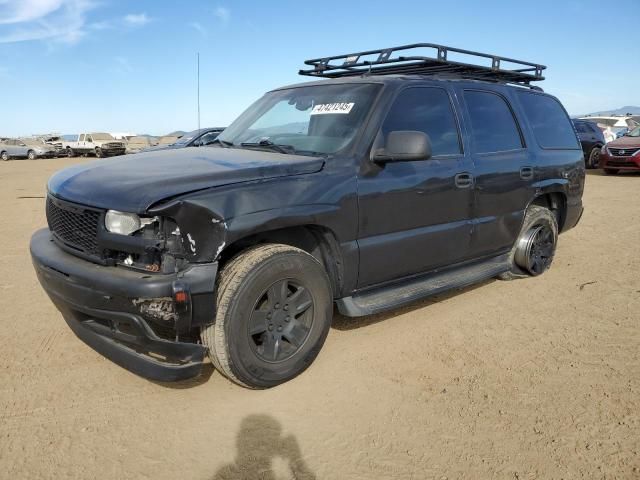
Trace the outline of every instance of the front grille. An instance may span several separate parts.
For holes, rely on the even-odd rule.
[[[616,148],[608,147],[609,151],[613,156],[622,157],[629,157],[634,155],[639,149],[637,148]]]
[[[620,160],[612,159],[607,162],[607,167],[611,166],[614,167],[638,167],[636,163],[634,161],[630,160]]]
[[[122,148],[124,147],[124,145],[120,143],[107,143],[103,145],[103,148],[111,149]]]
[[[67,246],[89,255],[95,256],[99,254],[97,241],[98,227],[102,213],[98,210],[91,209],[83,206],[62,201],[48,197],[46,205],[46,214],[49,228],[56,237]]]

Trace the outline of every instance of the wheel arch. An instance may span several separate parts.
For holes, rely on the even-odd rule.
[[[224,248],[218,258],[221,270],[235,256],[249,248],[259,244],[276,243],[297,247],[313,256],[324,266],[330,281],[334,298],[339,296],[344,284],[342,255],[337,237],[331,229],[325,226],[314,224],[301,224],[255,232],[239,237]]]
[[[565,193],[560,191],[552,191],[548,192],[541,192],[533,198],[528,207],[532,205],[541,206],[548,209],[555,214],[558,225],[558,230],[560,233],[563,229],[567,214],[567,197]]]

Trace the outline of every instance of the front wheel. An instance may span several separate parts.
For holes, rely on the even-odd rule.
[[[95,150],[95,154],[97,158],[102,158],[104,157],[104,153],[100,147],[96,147]]]
[[[72,149],[68,147],[66,150],[66,155],[68,158],[72,158],[74,155],[74,153]]]
[[[558,234],[558,225],[556,217],[549,209],[532,204],[527,210],[520,233],[510,254],[511,269],[498,277],[503,280],[510,280],[523,277],[540,275],[550,268],[556,249]]]
[[[37,157],[36,153],[32,150],[29,150],[27,154],[27,158],[30,160],[35,160]]]
[[[594,147],[591,151],[588,158],[586,166],[587,168],[592,169],[598,168],[599,164],[599,159],[601,151],[601,147]]]
[[[323,267],[314,257],[300,249],[280,244],[268,244],[254,247],[239,254],[223,270],[217,286],[217,312],[213,324],[202,328],[201,335],[203,343],[209,347],[209,355],[216,369],[234,382],[249,388],[269,388],[292,379],[301,373],[313,362],[325,341],[332,320],[332,292],[327,275]]]

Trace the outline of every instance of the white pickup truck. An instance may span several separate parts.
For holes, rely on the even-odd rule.
[[[117,140],[108,133],[95,133],[83,133],[78,135],[77,141],[65,141],[63,147],[69,157],[72,157],[77,155],[92,154],[98,157],[102,157],[120,155],[124,154],[126,146],[124,142]]]

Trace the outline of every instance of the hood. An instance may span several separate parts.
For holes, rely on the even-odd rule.
[[[322,158],[281,154],[247,149],[208,147],[190,147],[188,148],[146,152],[120,157],[108,158],[67,168],[55,174],[48,182],[49,192],[59,198],[93,207],[139,213],[143,213],[153,204],[164,199],[185,193],[217,186],[262,179],[319,172],[325,163]]]
[[[640,137],[623,136],[615,140],[608,143],[607,144],[608,147],[619,148],[624,148],[628,147],[633,148],[640,148]]]

